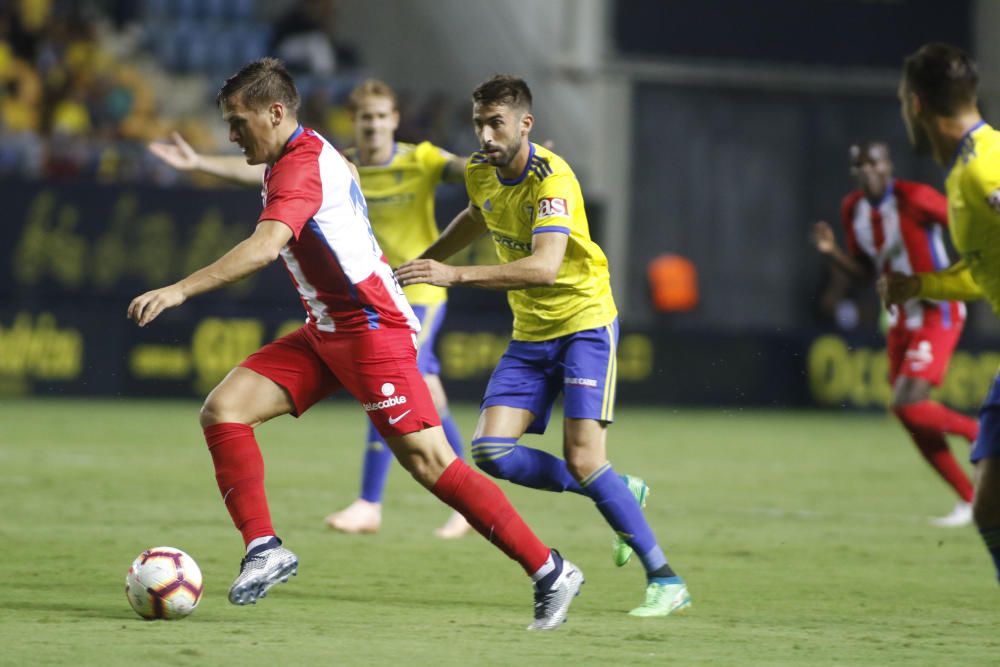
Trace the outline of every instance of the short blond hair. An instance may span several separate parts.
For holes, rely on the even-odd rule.
[[[352,113],[356,112],[363,100],[369,97],[382,97],[390,99],[394,110],[398,110],[398,100],[396,92],[387,84],[381,80],[373,79],[368,79],[363,82],[354,88],[351,92],[348,99],[348,104],[349,108]]]

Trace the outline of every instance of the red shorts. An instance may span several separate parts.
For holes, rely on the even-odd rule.
[[[937,386],[941,383],[949,362],[963,329],[964,321],[957,321],[947,327],[940,323],[926,324],[917,330],[907,330],[903,328],[893,328],[888,332],[887,347],[890,385],[900,376],[926,380],[933,386]]]
[[[361,403],[378,432],[384,437],[397,437],[441,424],[427,386],[417,367],[415,335],[407,329],[379,329],[358,333],[325,333],[307,325],[263,347],[239,365],[270,379],[288,392],[295,407],[294,415],[299,416],[315,403],[343,387]]]

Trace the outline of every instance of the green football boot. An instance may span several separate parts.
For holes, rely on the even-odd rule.
[[[641,508],[645,508],[647,499],[650,492],[649,487],[642,478],[626,474],[621,476]],[[631,536],[616,533],[613,542],[613,561],[616,566],[621,567],[625,565],[630,559],[633,553],[632,547],[627,544],[626,539]]]
[[[645,600],[642,604],[629,612],[630,615],[640,617],[661,617],[681,613],[690,608],[692,604],[690,595],[684,582],[678,577],[670,578],[671,583],[649,583],[646,589]]]

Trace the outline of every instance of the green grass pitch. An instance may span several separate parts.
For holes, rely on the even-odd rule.
[[[919,458],[899,426],[885,416],[820,413],[685,411],[620,407],[608,447],[617,469],[643,474],[653,487],[647,513],[674,567],[688,580],[695,604],[689,614],[671,619],[635,619],[624,613],[641,600],[643,577],[637,562],[618,571],[610,561],[611,533],[587,499],[500,484],[539,535],[581,566],[588,580],[561,631],[537,634],[523,630],[531,616],[531,589],[519,568],[477,536],[446,543],[431,536],[448,512],[396,467],[391,472],[381,533],[374,536],[343,536],[324,529],[322,517],[350,501],[356,493],[364,419],[357,407],[344,402],[319,405],[301,419],[281,418],[257,430],[269,471],[267,482],[275,527],[301,559],[300,574],[253,608],[228,605],[226,591],[238,568],[242,544],[222,505],[197,421],[197,404],[186,402],[4,400],[0,407],[0,665],[610,665],[997,665],[1000,655],[996,624],[1000,595],[991,565],[974,529],[940,529],[927,526],[927,517],[949,511],[954,499]],[[146,547],[177,546],[195,556],[205,574],[206,592],[194,616],[179,622],[146,622],[134,615],[124,596],[124,577],[131,560]],[[472,405],[454,409],[467,437],[476,419]],[[558,450],[559,430],[524,442]],[[965,443],[952,443],[964,460]]]

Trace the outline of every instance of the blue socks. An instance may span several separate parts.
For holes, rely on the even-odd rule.
[[[998,579],[1000,579],[1000,527],[995,527],[991,528],[980,528],[979,531],[986,546],[988,551],[992,557],[997,571]]]
[[[635,498],[622,478],[615,473],[610,463],[607,463],[580,482],[584,491],[593,501],[610,526],[631,546],[642,562],[646,572],[652,576],[663,576],[667,560],[644,516]],[[668,577],[674,574],[670,571]]]
[[[369,502],[376,503],[381,502],[389,469],[394,457],[385,441],[369,421],[368,426],[367,445],[363,460],[360,498]],[[449,444],[459,459],[463,458],[464,452],[464,444],[457,425],[449,412],[445,411],[440,414],[442,426]]]
[[[363,460],[360,498],[373,503],[380,503],[381,501],[389,468],[393,460],[393,455],[385,441],[369,421],[367,444]]]
[[[438,413],[448,442],[456,456],[460,459],[464,459],[464,443],[457,425],[447,409]]]
[[[650,581],[658,583],[672,583],[675,576],[655,538],[636,499],[623,479],[615,473],[609,462],[578,483],[569,472],[564,460],[538,449],[517,445],[517,438],[484,437],[472,441],[472,456],[478,467],[492,476],[532,488],[560,492],[568,491],[590,497],[607,522],[634,550],[642,562]]]
[[[584,490],[568,471],[565,461],[541,450],[517,445],[517,438],[484,437],[472,441],[472,457],[479,468],[494,477],[511,481],[520,485],[538,489],[559,492],[569,491],[580,494],[586,494]]]

